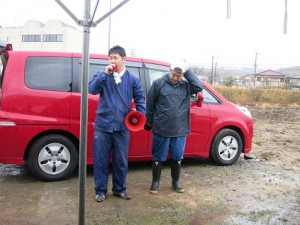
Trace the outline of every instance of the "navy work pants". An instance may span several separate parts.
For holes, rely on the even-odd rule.
[[[94,138],[93,154],[94,162],[94,176],[95,188],[96,194],[106,194],[108,190],[107,190],[109,171],[110,157],[112,160],[112,191],[116,193],[126,192],[126,180],[128,169],[128,158],[129,136],[129,130],[119,131],[111,133],[98,130],[95,129]]]

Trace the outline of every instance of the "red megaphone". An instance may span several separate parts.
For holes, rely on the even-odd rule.
[[[132,112],[128,113],[125,119],[125,124],[127,128],[131,131],[137,131],[141,130],[144,126],[146,122],[146,118],[143,113],[142,113],[138,111],[130,111]]]

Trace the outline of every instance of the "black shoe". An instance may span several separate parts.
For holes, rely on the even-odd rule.
[[[119,193],[118,192],[114,192],[113,195],[120,198],[127,200],[131,199],[131,198],[130,194],[129,196],[127,192],[123,192]]]

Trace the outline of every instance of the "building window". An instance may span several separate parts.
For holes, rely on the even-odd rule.
[[[41,35],[37,35],[38,34],[34,35],[22,35],[22,42],[41,42]]]
[[[274,82],[284,82],[284,79],[280,78],[272,78],[271,81]]]
[[[43,35],[43,42],[63,42],[63,35],[61,34],[47,34]]]

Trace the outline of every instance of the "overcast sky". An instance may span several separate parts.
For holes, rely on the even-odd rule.
[[[137,57],[142,57],[165,61],[183,59],[190,64],[197,64],[201,66],[211,66],[213,56],[219,67],[226,66],[236,66],[253,67],[257,52],[257,67],[273,69],[289,66],[300,66],[300,0],[288,0],[288,9],[287,34],[283,34],[285,5],[285,0],[231,0],[231,18],[227,20],[227,0],[131,0],[111,16],[111,45],[119,44],[126,48],[128,56],[133,51]],[[10,0],[1,5],[0,25],[5,27],[22,26],[29,20],[37,20],[44,23],[52,19],[57,19],[82,30],[75,22],[59,5],[55,0]],[[94,28],[91,28],[90,43],[90,53],[107,53],[108,45],[108,18]],[[84,10],[84,0],[61,0],[79,19],[83,20]],[[110,0],[100,0],[94,22],[109,11]],[[91,0],[91,10],[92,12],[97,0]],[[111,0],[113,6],[117,5],[122,0]]]

